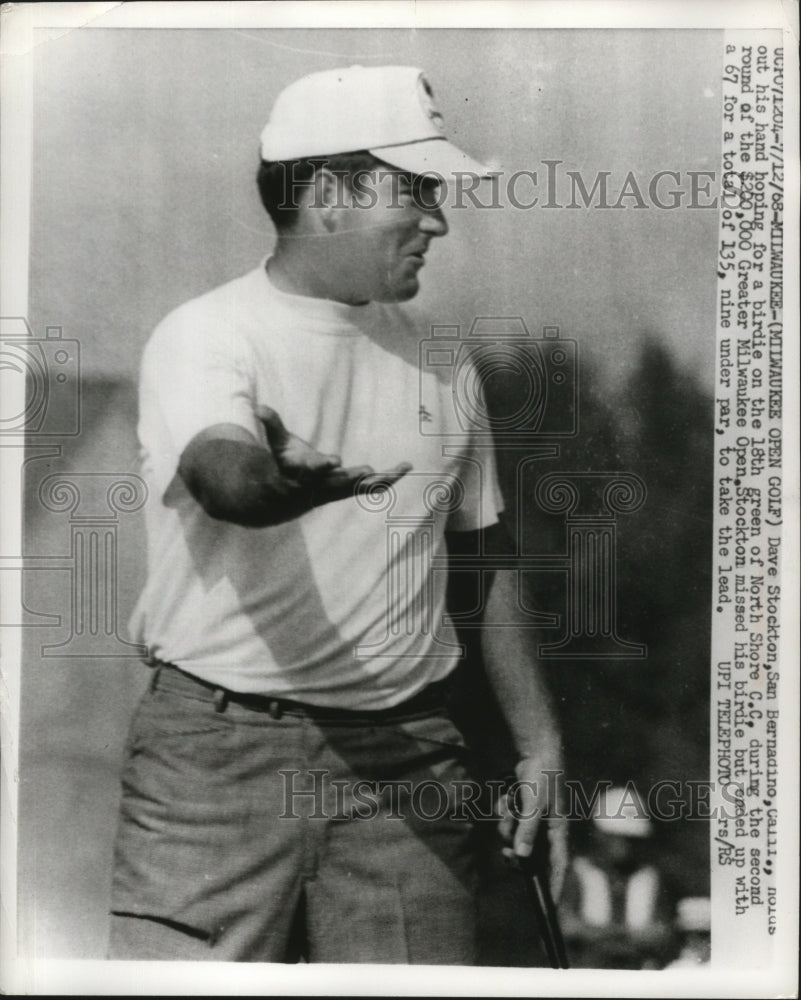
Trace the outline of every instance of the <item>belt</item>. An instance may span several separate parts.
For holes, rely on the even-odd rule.
[[[378,723],[394,722],[409,717],[436,713],[445,707],[452,687],[452,675],[430,684],[415,695],[392,707],[375,710],[326,707],[274,696],[236,692],[203,680],[182,670],[173,664],[150,659],[145,663],[155,671],[150,683],[151,692],[159,689],[210,701],[217,712],[224,712],[228,704],[236,704],[256,712],[266,713],[276,720],[284,715],[307,717],[318,721]]]

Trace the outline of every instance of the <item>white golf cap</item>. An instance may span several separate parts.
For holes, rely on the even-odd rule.
[[[605,834],[636,838],[650,837],[652,830],[651,822],[639,796],[633,788],[627,786],[626,788],[616,787],[604,789],[597,801],[593,816],[593,822],[598,830]]]
[[[687,897],[680,900],[677,905],[676,916],[676,928],[681,931],[702,933],[709,932],[711,925],[711,900],[707,897]]]
[[[407,66],[352,67],[313,73],[292,83],[279,94],[261,136],[261,157],[267,161],[284,161],[364,150],[395,167],[416,174],[435,173],[444,177],[459,172],[482,176],[488,176],[488,168],[461,151],[446,138],[442,117],[434,103],[432,90],[421,69]]]

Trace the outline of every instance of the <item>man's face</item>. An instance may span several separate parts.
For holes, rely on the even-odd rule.
[[[440,187],[434,178],[414,177],[382,164],[356,174],[350,182],[340,179],[330,249],[342,274],[344,299],[354,304],[370,301],[401,302],[413,298],[419,290],[419,276],[431,239],[447,234],[448,227],[439,205],[442,201]]]

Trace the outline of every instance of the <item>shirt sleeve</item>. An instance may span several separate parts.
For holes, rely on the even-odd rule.
[[[255,389],[248,345],[232,329],[214,328],[207,317],[199,316],[194,310],[183,308],[170,315],[155,331],[145,350],[141,370],[139,432],[145,470],[149,472],[160,495],[164,493],[175,475],[181,454],[192,439],[203,430],[218,424],[233,424],[242,427],[259,439],[262,429],[255,415]]]
[[[503,501],[498,482],[494,448],[491,440],[482,440],[480,444],[472,435],[470,444],[462,458],[460,473],[461,484],[464,490],[464,498],[460,506],[450,515],[447,527],[449,531],[470,531],[488,527],[498,522],[500,514],[503,510]]]

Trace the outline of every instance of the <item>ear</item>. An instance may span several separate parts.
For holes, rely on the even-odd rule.
[[[315,172],[314,187],[314,197],[310,205],[321,225],[329,232],[334,232],[338,228],[342,215],[340,210],[346,207],[348,192],[344,177],[335,175],[328,167],[321,167]]]

